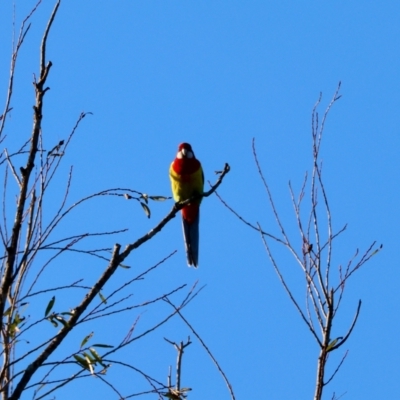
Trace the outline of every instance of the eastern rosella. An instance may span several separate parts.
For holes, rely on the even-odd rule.
[[[178,152],[175,159],[171,164],[169,172],[171,182],[173,197],[176,202],[186,200],[197,193],[202,194],[204,185],[204,177],[202,168],[200,163],[195,157],[194,153],[190,144],[186,143],[181,143],[178,148]],[[181,211],[182,215],[183,231],[187,257],[187,262],[189,266],[193,265],[194,267],[198,267],[199,233],[199,211],[201,198],[184,206]]]

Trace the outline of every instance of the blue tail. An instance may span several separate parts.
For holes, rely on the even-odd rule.
[[[183,231],[186,250],[188,267],[193,265],[196,269],[198,265],[199,238],[199,210],[196,217],[191,223],[182,218],[183,226]]]

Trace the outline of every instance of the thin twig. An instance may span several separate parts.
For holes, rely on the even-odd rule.
[[[334,372],[331,376],[324,384],[325,386],[329,384],[333,379],[335,375],[336,375],[344,361],[347,356],[348,352],[349,351],[346,351],[340,362],[338,366]]]
[[[192,326],[182,314],[178,308],[167,298],[165,298],[165,301],[174,308],[174,309],[181,318],[193,333],[200,342],[216,366],[218,370],[221,374],[227,386],[231,396],[231,400],[235,400],[235,397],[232,386],[229,381],[226,375],[213,355],[205,343],[200,336],[194,329]]]
[[[262,234],[261,236],[268,255],[280,280],[290,298],[293,303],[304,321],[309,328],[320,347],[322,347],[322,344],[312,325],[309,323],[307,319],[287,285],[271,252],[268,244],[266,240]]]

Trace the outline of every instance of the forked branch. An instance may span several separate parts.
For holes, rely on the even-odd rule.
[[[337,239],[345,230],[347,226],[334,233],[330,203],[322,174],[321,145],[327,118],[335,102],[341,97],[340,93],[340,82],[323,115],[321,123],[317,111],[323,96],[321,94],[312,110],[311,133],[312,159],[310,180],[306,172],[300,192],[297,198],[289,182],[289,190],[295,216],[295,223],[300,236],[300,248],[295,247],[282,221],[267,181],[263,173],[256,150],[254,138],[252,144],[252,151],[258,174],[264,187],[267,191],[268,201],[280,235],[277,236],[262,230],[260,224],[250,223],[228,205],[226,201],[216,194],[225,207],[230,211],[242,222],[253,229],[259,231],[270,260],[277,274],[280,281],[293,304],[318,344],[320,353],[318,360],[316,388],[314,400],[321,400],[324,386],[330,383],[344,361],[345,356],[331,377],[325,383],[324,376],[329,353],[339,348],[348,340],[357,322],[361,307],[360,299],[353,321],[348,331],[345,335],[332,339],[332,333],[333,321],[337,314],[342,301],[345,284],[349,278],[376,254],[380,251],[381,247],[377,249],[374,241],[357,263],[358,252],[348,263],[343,272],[341,265],[336,275],[332,269],[333,246]],[[288,250],[303,272],[306,286],[306,298],[305,305],[303,308],[295,295],[296,291],[287,284],[284,271],[272,253],[269,241],[276,242]],[[305,219],[303,215],[304,203],[307,198],[309,204]],[[310,194],[305,194],[308,186]],[[339,296],[334,297],[340,289]]]

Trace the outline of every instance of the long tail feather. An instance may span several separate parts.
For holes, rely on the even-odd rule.
[[[182,218],[184,239],[186,248],[187,260],[188,266],[194,266],[196,269],[198,265],[199,239],[199,220],[200,216],[198,211],[197,215],[191,223]]]

